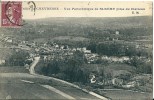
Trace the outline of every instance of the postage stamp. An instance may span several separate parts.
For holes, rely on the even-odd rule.
[[[10,27],[16,27],[21,26],[22,20],[22,2],[20,1],[21,2],[17,1],[19,2],[11,1],[2,1],[1,4],[1,8],[2,6],[1,11],[1,26]]]

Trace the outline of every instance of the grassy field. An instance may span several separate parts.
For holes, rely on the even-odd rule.
[[[134,67],[132,66],[126,65],[128,64],[124,64],[118,63],[120,64],[112,63],[107,65],[99,64],[87,64],[83,65],[83,69],[87,70],[92,71],[98,72],[104,69],[106,73],[111,72],[116,74],[117,73],[121,71],[125,71],[126,73],[126,71],[132,73],[135,71]]]
[[[4,67],[0,66],[0,73],[28,73],[29,71],[22,66],[12,66],[14,67],[10,66],[12,67],[7,66],[9,67]]]
[[[0,59],[4,59],[7,58],[12,54],[13,50],[8,48],[0,48]]]

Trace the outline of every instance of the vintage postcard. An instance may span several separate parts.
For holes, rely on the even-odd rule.
[[[153,90],[153,23],[152,21],[153,17],[152,13],[153,5],[153,1],[76,1],[0,1],[0,100],[9,99],[27,99],[46,100],[44,99],[53,100],[71,99],[84,100],[152,100]]]

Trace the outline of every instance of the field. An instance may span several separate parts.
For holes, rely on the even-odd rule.
[[[102,94],[106,96],[111,98],[113,100],[152,100],[152,93],[143,93],[131,91],[125,90],[102,90]]]
[[[62,40],[75,41],[85,41],[90,40],[88,38],[80,37],[67,36],[61,36],[53,38],[53,40],[57,40],[62,41],[60,40],[64,41]]]
[[[8,48],[0,48],[0,59],[4,60],[5,59],[7,58],[12,54],[13,50]]]
[[[126,64],[116,64],[112,63],[107,65],[99,64],[91,64],[83,65],[83,69],[91,71],[95,71],[98,72],[104,69],[106,73],[108,72],[112,72],[113,74],[120,73],[120,71],[122,71],[129,72],[133,74],[135,72],[135,68],[132,66],[130,66]]]
[[[23,67],[19,66],[13,66],[15,67],[8,66],[4,66],[6,67],[0,67],[0,73],[28,73],[29,71],[22,66]]]

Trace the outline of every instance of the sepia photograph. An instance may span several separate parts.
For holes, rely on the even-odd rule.
[[[75,100],[73,99],[82,100],[152,100],[153,96],[153,25],[152,2],[89,2],[85,1],[75,2],[61,2],[29,1],[25,2],[19,1],[2,1],[0,4],[1,15],[0,19],[1,23],[0,30],[0,100],[10,99],[29,100],[33,99],[40,100]]]

